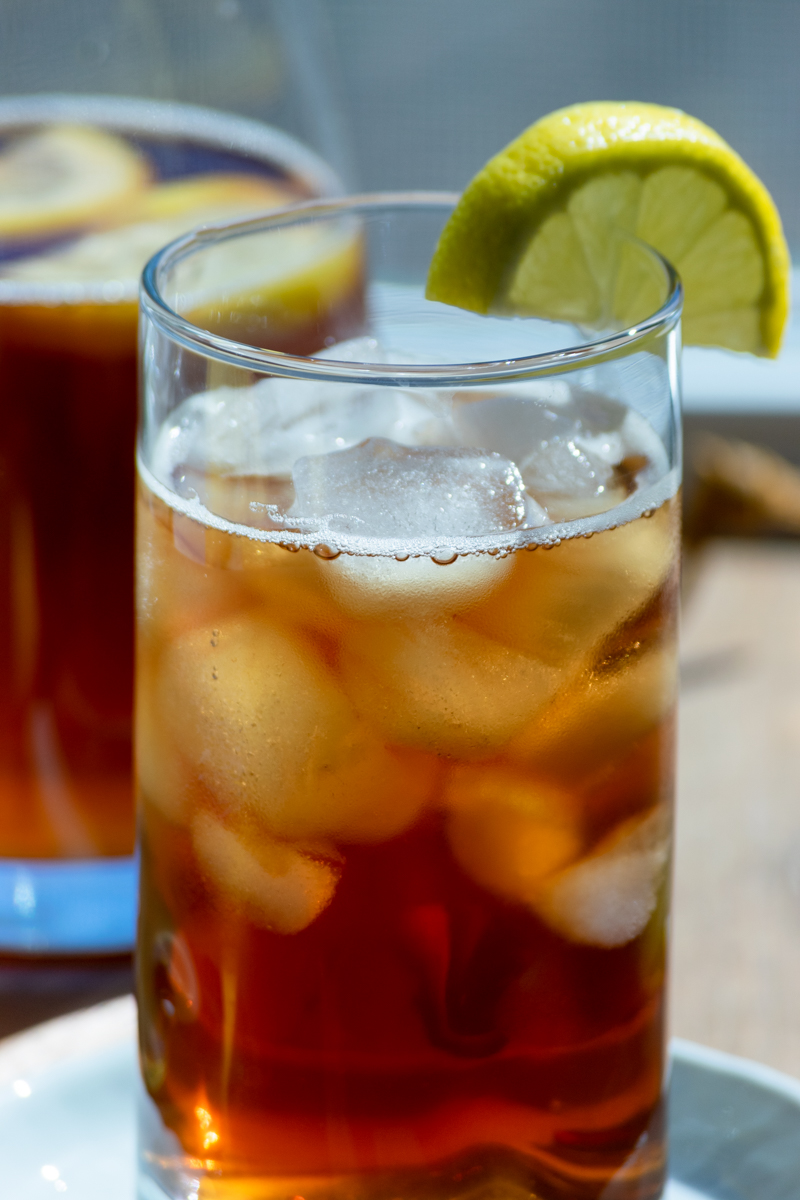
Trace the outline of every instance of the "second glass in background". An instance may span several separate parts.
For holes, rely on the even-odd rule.
[[[4,401],[0,440],[0,665],[0,948],[28,952],[115,952],[131,947],[135,907],[134,826],[130,751],[133,647],[133,451],[136,405],[137,285],[142,264],[160,245],[195,225],[263,210],[337,189],[336,176],[314,155],[282,133],[251,121],[196,108],[130,99],[39,96],[0,100],[0,393]]]

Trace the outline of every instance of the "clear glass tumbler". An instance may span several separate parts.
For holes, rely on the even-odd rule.
[[[670,267],[644,245],[619,245],[621,288],[600,333],[535,318],[486,318],[425,300],[424,274],[455,197],[407,194],[318,203],[179,240],[152,260],[144,274],[138,504],[137,758],[142,866],[138,975],[142,1073],[140,1192],[141,1197],[356,1198],[552,1197],[657,1198],[664,1184],[664,986],[672,792],[678,544],[680,287]]]
[[[201,223],[253,214],[337,190],[337,179],[321,160],[285,134],[250,120],[190,106],[127,98],[42,95],[0,99],[0,394],[5,408],[0,437],[0,941],[0,953],[100,953],[130,950],[134,941],[136,881],[131,746],[133,683],[133,454],[136,420],[137,293],[141,268],[159,246]]]

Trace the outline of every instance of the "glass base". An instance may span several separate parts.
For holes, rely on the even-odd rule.
[[[136,1200],[170,1200],[167,1193],[150,1177],[140,1173],[137,1180],[137,1187]]]
[[[174,1132],[167,1128],[155,1103],[138,1080],[138,1167],[136,1200],[197,1200],[201,1197],[235,1200],[330,1200],[441,1200],[534,1200],[541,1195],[557,1200],[581,1196],[609,1200],[663,1200],[666,1175],[663,1117],[664,1105],[660,1106],[649,1129],[642,1134],[632,1154],[612,1176],[592,1171],[592,1164],[557,1163],[546,1153],[536,1161],[510,1148],[490,1145],[476,1146],[445,1163],[355,1174],[288,1176],[245,1175],[192,1157],[185,1152]]]
[[[138,868],[135,857],[77,860],[22,860],[0,859],[0,952],[46,955],[86,955],[124,953],[134,948],[136,920]]]
[[[138,1127],[138,1164],[136,1200],[197,1200],[202,1178],[207,1174],[201,1164],[187,1156],[175,1134],[165,1126],[158,1108],[149,1095],[140,1076],[137,1083]]]

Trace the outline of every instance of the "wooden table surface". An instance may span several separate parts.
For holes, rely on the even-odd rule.
[[[717,541],[704,550],[692,568],[683,621],[682,691],[671,1014],[673,1033],[759,1060],[800,1076],[800,543]],[[131,966],[127,959],[32,964],[0,958],[0,1037],[52,1016],[125,992],[131,985]]]
[[[684,606],[671,1017],[673,1033],[734,1053],[752,1057],[800,1077],[800,543],[718,541],[710,544],[690,570],[690,582]]]

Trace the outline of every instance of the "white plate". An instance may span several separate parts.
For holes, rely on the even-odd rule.
[[[0,1196],[5,1200],[134,1200],[134,1105],[136,1074],[135,1005],[128,996],[45,1024],[0,1043]],[[671,1177],[664,1200],[796,1200],[800,1192],[800,1083],[766,1067],[680,1040],[672,1044]]]

